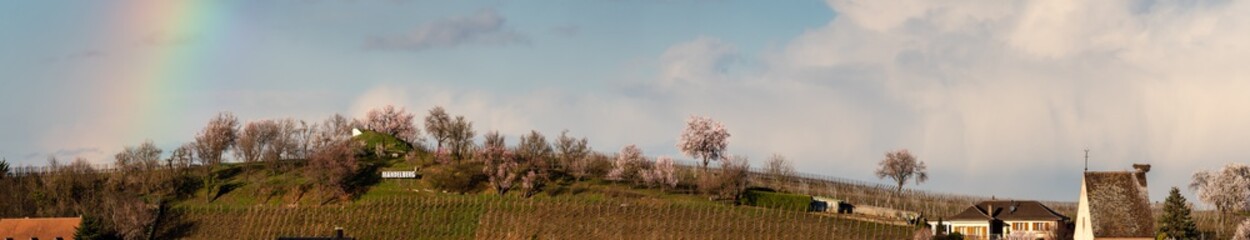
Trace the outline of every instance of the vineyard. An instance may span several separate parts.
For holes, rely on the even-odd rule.
[[[184,237],[190,239],[271,239],[281,236],[329,235],[335,227],[342,227],[349,236],[361,239],[652,239],[658,238],[691,239],[821,239],[833,238],[870,239],[901,239],[910,237],[917,228],[846,219],[838,216],[802,212],[716,204],[648,199],[539,198],[527,199],[509,197],[445,195],[431,196],[390,197],[341,205],[292,207],[265,205],[246,207],[179,207],[187,223]]]

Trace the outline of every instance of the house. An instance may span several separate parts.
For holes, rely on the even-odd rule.
[[[1146,174],[1150,169],[1150,164],[1133,164],[1133,171],[1085,172],[1081,187],[1077,217],[1075,225],[1074,239],[1081,240],[1104,239],[1154,239],[1153,217],[1150,209],[1147,189]]]
[[[22,218],[0,219],[0,239],[8,240],[13,239],[19,239],[23,240],[30,239],[60,240],[73,239],[75,232],[83,220],[79,217],[71,217],[69,218]]]
[[[927,221],[936,236],[940,230],[943,234],[957,232],[965,236],[965,239],[999,239],[1011,233],[1020,232],[1042,238],[1062,227],[1069,218],[1036,201],[998,200],[991,200],[978,203],[955,215],[945,219]]]

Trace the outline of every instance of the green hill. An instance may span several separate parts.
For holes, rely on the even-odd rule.
[[[428,179],[390,179],[381,181],[350,201],[342,202],[311,187],[308,180],[297,171],[274,173],[265,169],[268,165],[230,164],[238,172],[223,180],[232,187],[215,198],[190,198],[176,203],[170,212],[177,217],[173,236],[189,239],[272,239],[282,236],[329,236],[335,227],[343,227],[347,235],[361,239],[519,239],[524,238],[553,239],[754,238],[817,239],[841,236],[858,239],[896,239],[909,237],[917,228],[857,220],[831,215],[734,205],[728,202],[712,201],[701,195],[637,187],[595,179],[569,182],[555,183],[544,192],[528,199],[512,194],[501,196],[488,191],[477,191],[465,194],[446,193],[432,188]],[[412,169],[398,166],[416,166],[432,164],[427,153],[421,152],[420,159],[408,160],[386,156],[371,156],[361,161],[380,162],[385,168]],[[367,142],[387,144],[388,138],[363,133],[359,138]]]

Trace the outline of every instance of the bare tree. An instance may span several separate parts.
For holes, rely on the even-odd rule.
[[[450,126],[448,130],[450,134],[447,140],[450,152],[453,158],[457,160],[462,160],[470,156],[474,149],[474,145],[473,140],[475,136],[475,132],[473,129],[472,122],[468,121],[462,116],[457,116]]]
[[[717,189],[717,193],[721,199],[731,199],[736,203],[748,186],[750,181],[749,176],[749,171],[750,167],[748,159],[743,156],[734,156],[727,158],[722,161],[719,175],[714,177],[719,179]]]
[[[441,152],[444,144],[451,136],[450,126],[452,123],[452,119],[441,106],[437,106],[429,110],[429,115],[424,119],[426,132],[433,137],[436,143],[436,152]]]
[[[559,171],[563,171],[573,176],[579,181],[588,174],[588,157],[591,151],[587,144],[588,142],[586,138],[578,140],[567,135],[568,131],[566,130],[556,139],[555,146],[557,153],[558,164],[555,168]]]
[[[300,146],[300,136],[303,131],[301,122],[290,118],[277,120],[272,141],[268,147],[269,154],[269,159],[275,160],[290,159],[298,158]]]
[[[291,145],[293,149],[291,149],[289,158],[300,159],[307,159],[308,155],[309,155],[314,142],[313,137],[317,127],[317,123],[309,124],[303,120],[299,120],[293,123],[293,128],[289,134],[290,140],[292,141]]]
[[[698,116],[691,116],[687,122],[687,126],[680,137],[677,146],[682,152],[688,156],[702,160],[702,167],[705,171],[710,161],[714,161],[722,158],[727,147],[728,139],[730,135],[723,124],[710,118]]]
[[[420,130],[414,122],[414,115],[401,108],[398,109],[391,105],[388,105],[379,109],[372,109],[367,113],[363,124],[366,129],[372,130],[377,132],[394,136],[413,145],[419,144],[421,137]]]
[[[916,184],[922,183],[928,180],[927,168],[924,162],[920,161],[906,149],[899,150],[885,153],[885,157],[879,164],[879,168],[875,174],[880,178],[891,178],[897,186],[897,192],[901,192],[903,185],[909,180],[913,179]]]
[[[774,185],[780,188],[784,188],[796,180],[798,180],[795,175],[797,174],[792,164],[783,156],[779,154],[773,154],[766,163],[765,167],[765,171],[770,178],[774,181]]]
[[[341,115],[336,114],[323,121],[320,125],[315,127],[312,136],[312,143],[310,149],[310,155],[318,149],[338,142],[345,141],[351,138],[352,122]]]
[[[277,127],[275,122],[271,120],[260,120],[246,123],[239,133],[235,146],[235,154],[237,158],[249,163],[254,162],[262,161],[266,148],[275,136],[277,131]]]
[[[188,143],[180,146],[172,151],[170,156],[166,160],[167,167],[168,166],[184,170],[190,167],[194,159],[194,151],[195,145],[192,143]]]
[[[161,163],[160,157],[162,150],[158,148],[149,140],[138,146],[128,146],[114,156],[116,170],[109,179],[107,185],[112,195],[109,200],[137,199],[137,203],[145,207],[149,204],[155,204],[163,202],[173,193],[172,186],[167,183],[170,176],[160,169]],[[129,206],[113,206],[120,209],[110,209],[116,214],[125,214],[127,219],[113,219],[117,221],[131,221],[117,226],[121,232],[124,228],[150,224],[150,219],[155,217],[149,212],[140,211],[130,212]],[[137,217],[149,218],[139,222],[132,222]],[[137,224],[130,227],[124,224]]]
[[[221,163],[223,154],[225,151],[234,145],[236,139],[239,124],[237,119],[231,112],[222,112],[210,120],[203,130],[195,136],[196,154],[205,166],[215,166]]]
[[[493,131],[485,134],[483,147],[479,151],[479,158],[484,161],[484,165],[483,173],[487,175],[489,185],[501,196],[511,189],[519,177],[518,173],[520,165],[516,157],[506,148],[504,137]]]
[[[107,213],[107,218],[113,227],[120,236],[125,239],[144,239],[148,228],[155,222],[157,217],[154,209],[144,202],[140,197],[128,194],[120,193],[113,193],[114,196],[107,197],[102,204]]]
[[[231,112],[222,112],[210,120],[204,128],[195,138],[195,154],[204,166],[203,182],[206,188],[205,195],[206,199],[211,199],[216,191],[218,186],[218,178],[214,173],[213,169],[217,167],[223,160],[224,152],[235,145],[237,139],[239,124],[238,120]]]

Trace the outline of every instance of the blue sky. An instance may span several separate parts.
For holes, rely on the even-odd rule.
[[[1192,172],[1250,159],[1250,93],[1250,70],[1243,65],[1250,52],[1248,3],[1216,1],[754,1],[417,1],[303,1],[266,1],[172,2],[187,9],[162,9],[144,1],[100,2],[48,1],[6,3],[0,9],[0,97],[0,156],[18,165],[41,165],[50,156],[108,162],[118,149],[150,139],[166,149],[187,142],[216,111],[232,111],[245,121],[288,117],[317,121],[337,112],[357,118],[370,108],[393,103],[419,113],[437,105],[473,120],[479,133],[494,129],[513,138],[532,129],[554,135],[567,128],[572,135],[587,136],[595,150],[613,152],[628,144],[639,144],[648,155],[680,156],[673,146],[686,116],[705,115],[724,122],[733,134],[729,152],[749,157],[758,165],[772,153],[788,156],[803,172],[882,182],[870,174],[884,151],[907,148],[929,164],[931,180],[920,189],[975,195],[1076,201],[1084,148],[1091,149],[1091,170],[1126,170],[1135,161],[1156,165],[1150,175],[1152,200],[1160,200],[1170,186],[1186,186]]]

